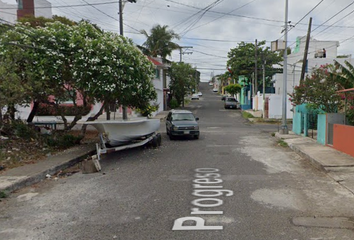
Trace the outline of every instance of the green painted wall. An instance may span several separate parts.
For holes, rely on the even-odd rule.
[[[318,114],[317,127],[317,142],[324,145],[326,144],[326,126],[327,122],[326,118],[326,114]]]

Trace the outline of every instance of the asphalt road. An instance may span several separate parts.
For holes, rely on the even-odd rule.
[[[221,239],[239,240],[316,239],[354,239],[353,227],[350,220],[344,217],[354,217],[353,210],[354,196],[326,175],[315,168],[288,148],[279,146],[271,133],[277,131],[278,125],[252,125],[242,118],[240,110],[225,110],[218,94],[211,92],[211,87],[202,83],[203,98],[193,101],[188,106],[200,119],[200,140],[188,139],[169,140],[165,133],[165,128],[162,123],[161,130],[163,137],[161,147],[157,149],[139,148],[105,155],[101,162],[103,172],[91,174],[78,173],[56,181],[50,180],[22,190],[0,203],[0,239],[58,239],[62,240],[77,239],[125,239],[145,240],[190,239],[194,240]]]

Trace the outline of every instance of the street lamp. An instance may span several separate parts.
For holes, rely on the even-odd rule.
[[[286,0],[285,9],[285,32],[284,36],[285,46],[284,54],[283,75],[283,97],[282,116],[282,124],[279,133],[284,134],[288,134],[287,120],[286,116],[287,106],[287,48],[288,28],[288,0]]]

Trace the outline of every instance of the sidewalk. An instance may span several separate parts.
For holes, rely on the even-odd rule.
[[[351,156],[336,150],[328,146],[322,145],[316,142],[316,140],[310,138],[297,135],[290,131],[289,134],[282,134],[276,133],[275,137],[282,140],[287,143],[289,147],[300,155],[307,159],[317,168],[327,173],[328,177],[329,176],[353,193],[354,193],[354,157]]]
[[[0,175],[0,197],[5,193],[6,195],[12,192],[22,188],[39,182],[45,179],[47,174],[52,175],[62,170],[64,170],[80,162],[89,156],[96,154],[96,148],[95,144],[86,144],[68,149],[55,155],[51,156],[44,160],[38,162],[34,164],[29,164],[19,167],[7,170]],[[154,118],[163,121],[167,115],[169,111],[164,111],[157,114]]]
[[[318,143],[314,139],[297,135],[290,131],[289,134],[284,134],[276,133],[275,137],[282,140],[287,143],[289,147],[301,156],[310,161],[310,163],[318,169],[326,173],[330,177],[337,182],[350,191],[354,194],[354,157],[351,156],[334,149],[329,146],[325,146]],[[254,118],[248,118],[249,121],[254,123],[261,122],[263,123],[268,122],[260,118],[262,111],[244,110],[254,116]]]

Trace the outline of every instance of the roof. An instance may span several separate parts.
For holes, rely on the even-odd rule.
[[[147,56],[150,61],[156,66],[163,66],[164,64],[153,58],[149,56]]]

